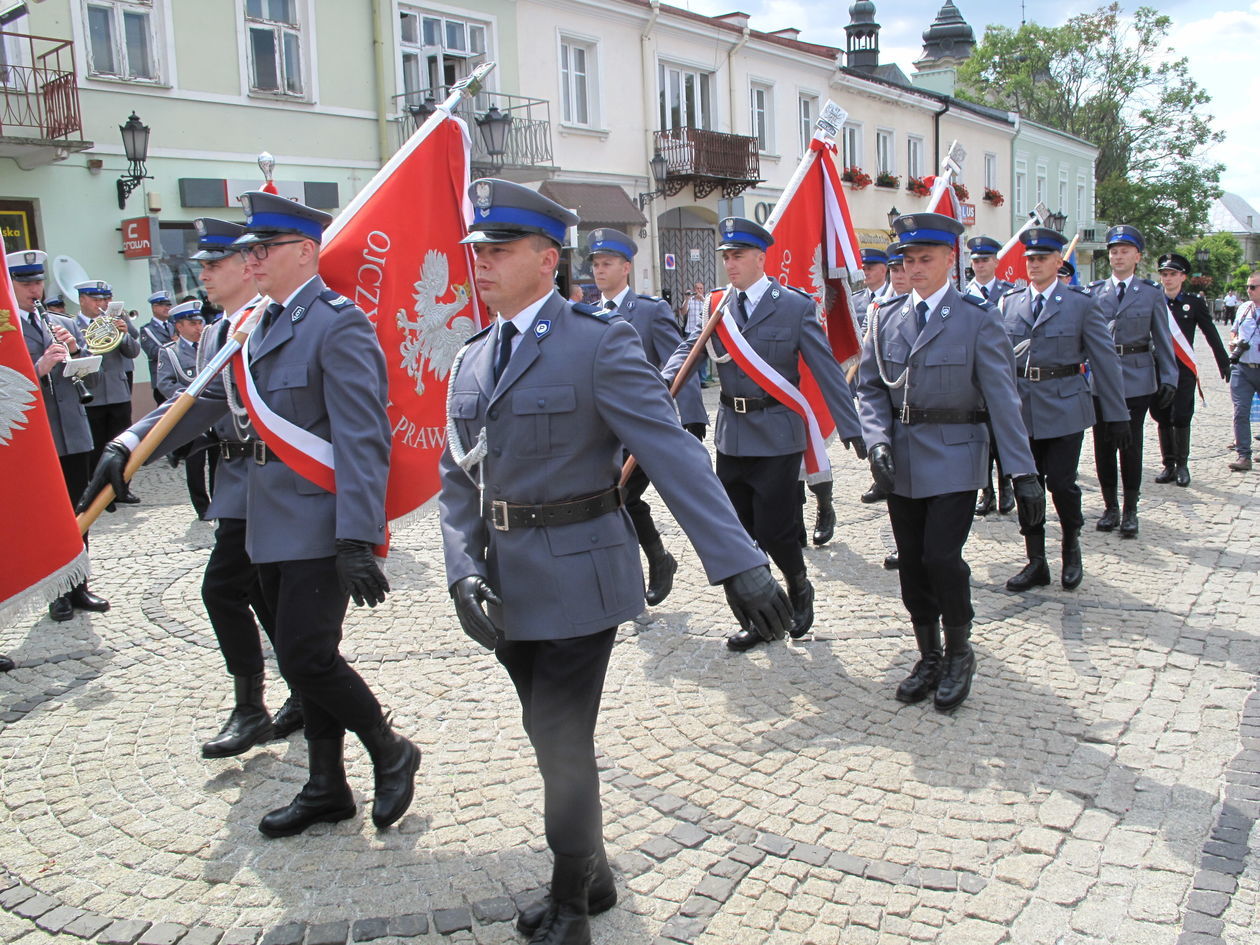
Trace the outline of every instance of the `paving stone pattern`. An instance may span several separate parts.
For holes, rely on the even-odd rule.
[[[1084,457],[1086,583],[1074,593],[1053,585],[1019,597],[1002,588],[1023,561],[1014,517],[977,519],[970,542],[979,668],[971,700],[953,717],[893,701],[892,692],[915,658],[894,575],[879,566],[892,541],[885,508],[856,501],[870,480],[865,465],[836,447],[838,526],[833,543],[805,553],[818,591],[816,631],[804,640],[731,655],[721,644],[732,624],[721,589],[706,585],[698,560],[669,516],[657,514],[681,567],[672,597],[618,632],[598,732],[608,848],[618,880],[619,905],[592,922],[595,942],[773,945],[1235,943],[1260,941],[1260,872],[1255,823],[1260,814],[1260,610],[1260,476],[1228,473],[1229,394],[1214,381],[1196,419],[1189,489],[1154,485],[1156,435],[1150,423],[1139,541],[1091,530],[1099,508],[1088,437]],[[305,778],[305,747],[299,734],[227,760],[202,760],[198,748],[224,721],[232,691],[198,596],[212,526],[193,521],[180,470],[145,468],[135,485],[144,502],[107,517],[93,530],[94,588],[114,601],[112,611],[57,624],[37,616],[0,629],[0,646],[19,666],[0,680],[0,942],[137,945],[326,945],[343,942],[519,943],[513,913],[537,897],[551,870],[541,833],[541,790],[512,689],[500,666],[459,632],[444,584],[436,516],[431,508],[397,530],[388,570],[394,592],[382,607],[350,612],[344,649],[424,754],[414,806],[396,828],[378,834],[361,812],[371,801],[371,767],[359,743],[349,739],[346,762],[361,814],[292,839],[265,840],[255,828],[261,815],[290,799]],[[287,691],[269,662],[269,704],[279,706]],[[1051,515],[1052,570],[1058,575],[1057,524]]]

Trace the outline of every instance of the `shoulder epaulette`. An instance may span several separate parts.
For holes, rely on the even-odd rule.
[[[812,295],[801,288],[791,285],[783,284],[785,289],[786,288],[807,298],[812,302],[816,301]]]
[[[909,298],[909,293],[895,296],[879,301],[878,305],[879,311],[886,311],[891,307],[900,303]]]
[[[161,345],[160,348],[164,349],[169,348],[173,349],[177,344],[179,339],[177,338],[172,340]]]
[[[983,299],[969,294],[960,294],[963,300],[983,310],[988,311],[996,307],[992,301]]]
[[[489,333],[495,325],[493,319],[490,324],[480,330],[465,340],[464,344],[468,344],[476,340]]]
[[[1103,279],[1089,283],[1088,287],[1092,289],[1093,288],[1101,286],[1109,280]]]
[[[636,297],[641,300],[652,302],[660,302],[664,300],[659,297],[643,294],[637,294],[636,292]]]
[[[1144,283],[1153,287],[1162,288],[1160,284],[1148,278],[1141,278],[1138,280]]]
[[[589,316],[606,323],[616,313],[585,302],[574,302],[570,303],[572,310],[576,313]]]
[[[336,292],[330,288],[326,288],[320,293],[319,298],[338,310],[348,307],[354,304],[350,299]]]
[[[1018,287],[1011,287],[1003,292],[1001,297],[1003,298],[1020,293],[1025,290]]]
[[[1092,294],[1091,290],[1091,286],[1077,285],[1069,285],[1066,287],[1081,294],[1088,296]]]

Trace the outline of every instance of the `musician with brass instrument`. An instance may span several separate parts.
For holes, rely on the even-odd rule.
[[[46,254],[36,249],[7,253],[6,262],[12,281],[24,338],[40,382],[42,396],[68,492],[73,503],[86,487],[90,474],[91,433],[83,398],[92,399],[82,381],[65,375],[64,362],[88,355],[84,340],[70,318],[45,311],[41,299],[44,291]],[[91,593],[84,582],[53,601],[49,608],[50,618],[59,621],[71,620],[74,608],[99,612],[109,610],[109,602]]]
[[[123,314],[121,303],[111,308],[112,285],[100,280],[86,280],[75,285],[80,308],[79,324],[89,352],[102,356],[101,364],[89,385],[95,398],[86,410],[92,434],[92,447],[89,470],[94,468],[105,445],[131,424],[131,390],[127,377],[133,359],[141,354],[138,328]],[[139,503],[139,499],[129,491],[127,495],[119,497],[117,501],[129,504]]]

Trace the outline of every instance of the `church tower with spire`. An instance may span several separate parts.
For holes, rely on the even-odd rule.
[[[934,21],[922,34],[924,43],[922,56],[914,64],[916,71],[912,78],[914,84],[927,90],[953,96],[955,89],[957,68],[970,56],[976,44],[974,30],[966,21],[952,0],[945,0]]]
[[[851,19],[845,30],[847,38],[846,47],[846,64],[848,68],[867,73],[874,73],[879,65],[879,25],[875,19],[875,4],[870,0],[856,0],[849,9]]]

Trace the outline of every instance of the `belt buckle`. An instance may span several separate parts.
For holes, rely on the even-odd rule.
[[[491,520],[495,529],[501,531],[506,531],[510,530],[508,514],[508,503],[504,500],[495,500],[491,502]]]
[[[267,455],[265,442],[260,439],[255,439],[252,443],[252,452],[254,462],[258,465],[264,465],[267,461]]]
[[[1041,368],[1038,366],[1028,366],[1026,373],[1027,377],[1030,381],[1037,382],[1041,381]]]
[[[733,397],[733,408],[737,414],[747,414],[747,402],[748,398],[740,397]]]
[[[900,413],[900,419],[903,424],[910,424],[910,406],[908,400],[903,400],[903,404]]]
[[[1125,354],[1124,350],[1125,345],[1120,344],[1116,344],[1115,348],[1117,355],[1122,356]]]

